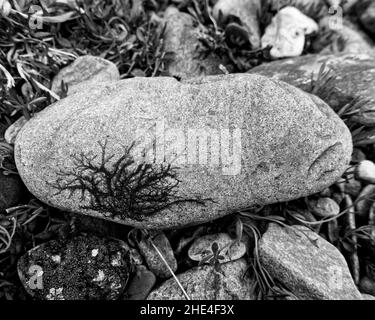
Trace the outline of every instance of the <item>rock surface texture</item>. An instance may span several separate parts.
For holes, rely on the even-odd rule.
[[[362,124],[373,123],[373,119],[366,121],[365,113],[366,109],[371,110],[375,109],[375,52],[373,55],[365,54],[349,54],[327,55],[308,55],[296,58],[282,60],[273,62],[251,69],[249,72],[270,77],[273,79],[281,80],[307,91],[311,86],[311,75],[314,74],[314,78],[316,78],[323,63],[325,63],[327,70],[331,69],[333,74],[336,78],[334,82],[336,89],[329,99],[329,105],[334,109],[339,106],[348,103],[355,97],[359,96],[370,100],[365,109],[356,116],[363,115],[360,120]]]
[[[178,83],[174,78],[136,78],[88,88],[84,91],[73,94],[43,110],[25,124],[16,139],[15,156],[18,171],[29,190],[39,199],[53,206],[69,211],[89,214],[144,228],[166,228],[199,223],[223,216],[235,209],[290,200],[319,192],[336,181],[346,169],[352,153],[352,142],[349,130],[339,117],[321,100],[285,83],[250,74],[222,75]],[[149,203],[144,200],[152,193]]]
[[[287,229],[276,224],[270,224],[268,229],[261,239],[259,246],[260,258],[263,265],[270,274],[272,276],[282,282],[286,287],[289,290],[300,299],[315,300],[361,300],[361,295],[354,283],[345,259],[337,249],[331,244],[326,241],[317,234],[305,227],[299,226],[292,229]]]
[[[253,296],[252,288],[254,284],[246,274],[248,266],[244,259],[220,265],[220,271],[216,271],[213,266],[209,265],[200,266],[189,270],[177,276],[182,286],[190,298],[194,300],[255,300],[255,296]],[[174,279],[169,279],[162,284],[150,293],[147,300],[179,300],[186,299],[182,291]]]
[[[62,93],[61,86],[62,81],[68,86],[68,90],[67,94],[71,94],[75,92],[78,92],[90,83],[98,83],[108,81],[115,81],[120,79],[120,74],[115,64],[105,59],[94,56],[86,55],[79,57],[71,64],[61,70],[54,78],[52,82],[51,90],[59,95]]]

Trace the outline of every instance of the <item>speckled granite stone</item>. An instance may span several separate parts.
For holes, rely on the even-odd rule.
[[[273,277],[282,283],[295,295],[300,299],[307,300],[361,300],[361,295],[354,283],[345,259],[338,250],[338,249],[314,232],[305,227],[297,226],[292,229],[287,229],[276,224],[270,224],[268,229],[261,239],[259,245],[259,253],[262,264],[270,274]]]
[[[66,67],[60,70],[58,74],[54,78],[52,82],[51,90],[60,95],[61,93],[61,82],[64,81],[64,83],[68,85],[68,94],[81,91],[89,83],[97,83],[105,81],[115,81],[120,79],[120,74],[115,64],[103,58],[89,55],[79,57],[72,63]]]
[[[321,100],[287,84],[261,76],[248,74],[235,74],[224,76],[214,76],[183,82],[168,77],[150,78],[137,78],[90,87],[83,91],[72,95],[48,107],[26,123],[17,137],[15,147],[15,157],[18,170],[27,187],[36,197],[52,206],[69,211],[105,217],[105,213],[81,207],[89,204],[87,197],[81,198],[79,193],[74,193],[70,198],[68,190],[58,193],[52,186],[59,177],[59,170],[75,170],[74,158],[82,154],[101,157],[101,150],[98,141],[107,141],[107,154],[119,157],[124,153],[124,146],[130,146],[133,142],[144,143],[144,149],[136,148],[132,154],[138,160],[142,150],[148,154],[146,161],[158,165],[163,161],[178,167],[177,171],[180,182],[175,190],[177,195],[183,198],[205,199],[204,204],[192,202],[179,202],[157,213],[136,219],[126,216],[115,221],[143,228],[167,228],[200,223],[223,216],[236,209],[290,200],[318,192],[335,182],[347,168],[352,152],[351,134],[340,118]],[[202,152],[196,158],[198,146]],[[200,137],[201,143],[197,143],[196,134]],[[154,149],[149,149],[148,144],[154,145]]]
[[[220,265],[220,272],[216,271],[212,265],[205,265],[191,269],[177,276],[184,289],[190,298],[194,300],[255,300],[255,296],[253,296],[252,286],[255,285],[246,273],[249,266],[244,259],[242,259]],[[149,294],[147,300],[181,300],[186,299],[182,291],[174,279],[169,279],[163,283]]]
[[[375,50],[373,55],[365,54],[348,54],[326,55],[306,55],[301,57],[281,60],[261,65],[250,70],[250,73],[263,75],[275,79],[284,81],[290,84],[305,90],[310,88],[311,77],[313,73],[315,80],[323,63],[326,63],[326,70],[330,69],[335,78],[335,89],[330,97],[328,102],[331,107],[336,110],[340,106],[344,105],[349,102],[355,97],[359,96],[370,100],[362,111],[371,110],[375,109]],[[361,117],[363,124],[366,124],[366,117]],[[373,124],[373,119],[370,120]]]

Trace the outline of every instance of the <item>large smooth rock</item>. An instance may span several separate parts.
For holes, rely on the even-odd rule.
[[[58,74],[53,79],[51,89],[54,92],[60,95],[62,92],[61,88],[62,80],[68,87],[67,95],[82,90],[91,83],[97,83],[109,81],[116,81],[120,79],[120,74],[115,64],[103,58],[89,55],[79,57],[72,63],[66,67],[60,70]]]
[[[259,251],[261,262],[271,276],[280,281],[295,295],[300,299],[317,300],[361,300],[361,295],[355,285],[344,257],[341,254],[334,246],[322,238],[314,232],[303,226],[294,226],[292,230],[280,226],[272,223],[266,232],[262,237],[259,244]]]
[[[259,19],[259,13],[261,9],[261,0],[220,0],[214,5],[212,15],[218,22],[221,15],[224,20],[225,20],[232,16],[239,18],[248,34],[249,40],[253,49],[258,49],[260,46],[260,41],[261,35]]]
[[[172,78],[136,78],[93,87],[68,97],[48,107],[28,121],[17,137],[15,147],[15,157],[18,170],[27,187],[39,199],[53,206],[69,211],[84,213],[111,219],[141,228],[165,228],[200,223],[223,216],[236,209],[290,200],[315,193],[334,183],[346,169],[351,157],[352,145],[350,132],[338,116],[321,100],[287,84],[256,75],[236,74],[224,76],[214,76],[182,83]],[[113,173],[115,160],[124,155],[136,162],[126,167],[112,179],[117,187],[106,199],[102,198],[107,182],[100,173],[101,164],[107,164],[106,168]],[[83,197],[74,178],[74,173],[87,185],[94,173],[88,162],[96,168],[95,180],[103,183],[93,194],[100,192],[101,206],[94,206],[89,200],[96,200],[86,191]],[[144,163],[149,165],[148,179],[158,177],[152,185],[145,183],[136,167]],[[142,199],[150,192],[157,195],[148,202]],[[103,149],[99,143],[106,144],[105,155],[112,158],[103,160]],[[128,185],[125,178],[132,173],[134,177]],[[138,202],[126,200],[132,194]],[[137,144],[127,152],[126,151],[133,143]],[[125,180],[118,179],[121,172]],[[166,164],[173,165],[167,171]],[[197,145],[200,149],[198,158]]]
[[[219,57],[212,53],[207,54],[200,40],[206,32],[205,28],[197,23],[191,15],[186,13],[181,12],[175,7],[169,6],[163,15],[166,22],[166,27],[164,35],[164,50],[170,55],[170,59],[166,63],[166,70],[168,75],[176,77],[181,79],[185,79],[208,75],[222,74],[223,73],[219,67],[223,62]]]
[[[88,235],[81,235],[67,240],[61,239],[48,242],[34,248],[21,257],[18,263],[18,273],[21,281],[28,293],[37,300],[113,300],[118,299],[124,290],[131,270],[129,258],[129,248],[125,243],[118,240],[101,238]]]
[[[333,93],[328,102],[331,107],[335,109],[340,106],[342,106],[351,101],[354,97],[359,96],[370,100],[363,110],[364,114],[366,111],[375,109],[375,51],[373,55],[365,54],[349,54],[327,55],[308,55],[296,58],[282,60],[269,63],[253,68],[248,72],[271,77],[273,79],[281,80],[307,91],[311,86],[311,77],[313,73],[315,80],[323,63],[326,63],[326,70],[331,69],[335,79],[334,83],[336,88]],[[362,112],[356,115],[360,123],[373,125],[374,121],[371,117],[366,122],[367,116],[361,116]]]
[[[230,262],[220,265],[220,270],[215,270],[213,266],[209,265],[205,265],[191,269],[181,274],[177,275],[177,277],[185,291],[192,300],[256,300],[253,291],[254,283],[248,276],[248,266],[244,258],[234,262]],[[169,279],[162,284],[150,293],[147,300],[179,300],[186,299],[182,291],[174,279]]]

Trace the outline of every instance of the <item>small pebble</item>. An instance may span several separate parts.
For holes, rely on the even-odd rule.
[[[375,183],[375,165],[372,161],[366,160],[364,160],[360,162],[356,169],[356,177],[360,180],[370,183]]]
[[[366,293],[371,295],[375,295],[375,282],[368,277],[366,276],[361,279],[359,284],[359,288],[362,293]]]
[[[13,124],[9,126],[5,132],[4,137],[5,141],[9,144],[14,144],[17,136],[19,132],[27,121],[24,116],[21,116],[20,118],[16,120]]]
[[[177,269],[177,262],[172,249],[170,243],[168,239],[163,232],[155,232],[152,237],[152,241],[151,243],[151,239],[145,238],[138,242],[139,251],[143,256],[150,270],[157,276],[161,278],[168,278],[172,276],[172,275],[165,263],[157,252],[152,244],[153,243],[158,249],[174,273]]]
[[[127,300],[145,300],[148,295],[155,284],[156,278],[154,274],[150,271],[143,265],[138,265],[137,269],[135,274],[131,280],[125,294]]]
[[[313,214],[318,217],[323,218],[333,217],[339,214],[340,210],[339,206],[333,199],[325,197],[326,198],[320,198],[317,200],[310,200],[309,203],[310,208]]]
[[[345,193],[346,193],[354,197],[356,197],[360,194],[362,187],[362,186],[361,182],[355,179],[351,179],[346,182],[345,181],[344,187]]]

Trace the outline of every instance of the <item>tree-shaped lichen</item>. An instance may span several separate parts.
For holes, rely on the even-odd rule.
[[[116,160],[114,155],[107,156],[106,151],[107,142],[103,143],[98,142],[101,148],[101,157],[98,162],[98,156],[89,156],[83,153],[74,157],[72,170],[66,171],[62,170],[57,173],[59,177],[53,187],[58,190],[57,195],[68,190],[70,198],[76,192],[80,193],[82,202],[89,196],[89,205],[81,205],[81,209],[88,209],[97,211],[110,218],[131,218],[137,220],[142,220],[144,216],[149,216],[168,208],[176,204],[190,202],[203,206],[208,199],[188,198],[178,195],[178,185],[180,181],[177,177],[177,168],[169,164],[162,164],[136,163],[131,153],[134,144],[124,148],[124,153]]]

